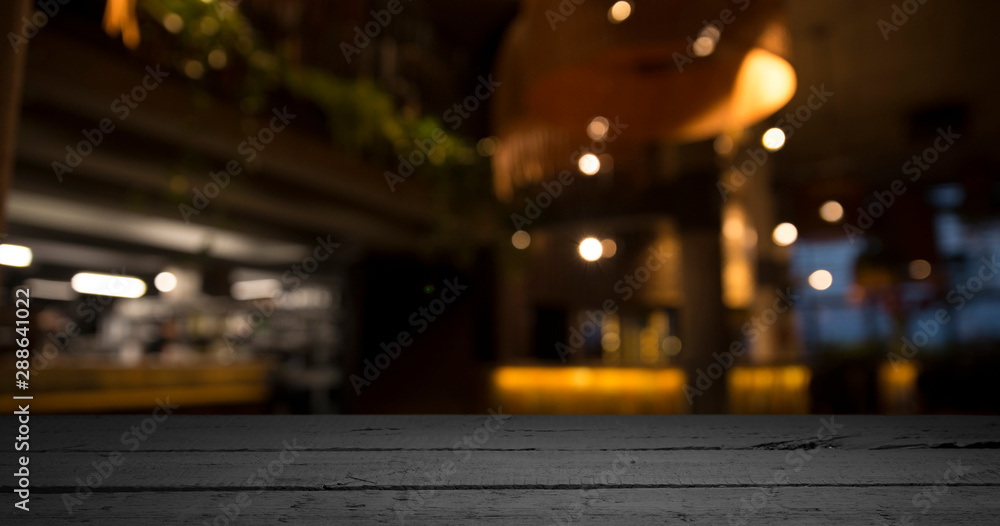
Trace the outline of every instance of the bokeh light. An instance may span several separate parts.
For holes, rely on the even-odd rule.
[[[207,59],[209,64],[213,69],[220,70],[225,68],[228,62],[228,57],[226,51],[220,48],[216,48],[210,52]]]
[[[154,285],[157,290],[161,292],[170,292],[176,288],[178,281],[176,276],[169,272],[164,271],[156,275],[154,279]]]
[[[81,272],[73,276],[71,280],[71,286],[74,291],[83,294],[90,294],[115,297],[136,298],[143,296],[146,291],[146,285],[141,279],[127,276]]]
[[[579,248],[579,252],[582,258],[587,261],[595,261],[601,258],[603,251],[603,247],[601,242],[595,238],[589,237],[580,242]]]
[[[611,258],[616,254],[617,250],[617,245],[614,240],[610,239],[606,239],[601,241],[602,251],[602,256],[606,258]]]
[[[189,60],[185,62],[183,70],[186,76],[192,79],[200,79],[203,75],[204,71],[204,67],[202,63],[196,60]]]
[[[494,137],[486,137],[478,141],[476,148],[478,154],[484,157],[489,157],[495,154],[497,147],[497,139]]]
[[[921,280],[930,276],[932,268],[929,262],[922,259],[914,260],[909,263],[908,268],[909,275],[912,279]]]
[[[520,250],[526,249],[530,245],[531,239],[530,234],[523,230],[518,230],[512,235],[511,239],[512,245],[516,248]]]
[[[796,227],[790,223],[785,222],[777,225],[773,231],[772,236],[773,242],[779,246],[786,246],[790,245],[796,241],[798,236],[798,232]]]
[[[162,20],[162,24],[167,31],[173,34],[179,33],[184,28],[184,22],[182,18],[175,13],[167,13]]]
[[[723,134],[725,135],[719,135],[715,140],[713,144],[714,149],[717,154],[721,155],[725,155],[731,152],[733,148],[734,144],[733,140],[730,136]]]
[[[812,273],[808,278],[809,285],[814,289],[820,291],[828,289],[833,284],[833,278],[831,272],[821,269]]]
[[[767,130],[762,137],[762,143],[765,148],[770,151],[778,151],[784,146],[786,137],[783,131],[778,128],[772,128]]]
[[[0,264],[8,266],[19,267],[25,267],[29,266],[32,260],[33,256],[31,249],[23,246],[7,244],[2,244],[0,247]]]
[[[825,221],[832,223],[836,222],[843,218],[844,212],[843,206],[837,201],[830,200],[822,204],[819,210],[820,217]]]
[[[701,57],[707,56],[713,53],[715,48],[715,41],[706,36],[701,36],[696,39],[692,45],[692,50],[696,56]]]
[[[609,21],[613,23],[620,23],[627,19],[631,14],[632,10],[632,6],[630,2],[624,0],[620,0],[611,6],[608,12]]]
[[[595,175],[600,169],[600,160],[593,154],[588,153],[580,157],[578,163],[578,167],[581,172],[586,175]]]
[[[591,120],[587,128],[587,133],[590,138],[594,140],[602,140],[606,138],[610,123],[606,118],[599,116]]]

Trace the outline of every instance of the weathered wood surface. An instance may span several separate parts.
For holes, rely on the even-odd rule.
[[[823,419],[832,419],[827,416],[540,416],[515,415],[504,421],[499,431],[490,434],[488,449],[584,450],[669,449],[793,449],[814,443]],[[155,439],[144,443],[142,451],[253,451],[281,449],[281,441],[294,435],[311,449],[450,449],[454,443],[482,426],[490,415],[337,416],[196,416],[170,417],[156,428]],[[832,423],[844,426],[832,440],[838,449],[923,448],[967,447],[985,443],[987,448],[1000,446],[1000,417],[898,416],[835,416]],[[106,451],[121,449],[120,436],[149,415],[118,415],[114,416],[39,416],[36,421],[41,433],[32,440],[33,450],[86,451]]]
[[[83,417],[39,416],[31,419],[32,511],[15,511],[13,524],[228,524],[466,524],[484,522],[503,524],[1000,524],[1000,417],[791,416],[787,417],[687,416],[638,417],[590,416],[336,416],[308,417],[170,416],[157,423],[149,414]],[[3,493],[11,495],[13,477],[3,478]],[[6,416],[4,429],[12,433],[15,421]]]
[[[974,456],[965,451],[942,450],[844,451],[822,449],[817,451],[756,451],[751,454],[741,451],[530,451],[462,450],[458,453],[435,451],[366,451],[344,452],[304,451],[288,464],[283,464],[280,475],[269,487],[284,490],[304,489],[317,490],[376,489],[399,490],[412,487],[517,489],[523,487],[572,489],[607,471],[615,486],[628,487],[855,486],[920,485],[940,477],[952,461],[969,470],[951,485],[1000,485],[1000,450],[977,451]],[[221,457],[217,452],[178,453],[162,452],[137,454],[123,457],[102,490],[109,491],[154,490],[165,487],[201,488],[223,490],[241,486],[255,466],[266,466],[279,457],[277,452],[230,452]],[[83,475],[94,470],[92,463],[110,461],[107,453],[48,453],[34,471],[34,484],[57,491],[72,491],[76,485],[71,474]],[[449,460],[456,470],[445,477],[427,478],[426,473],[440,472]],[[788,481],[774,480],[775,469],[787,469]]]

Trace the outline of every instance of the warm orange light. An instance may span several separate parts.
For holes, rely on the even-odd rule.
[[[737,112],[745,114],[748,122],[757,121],[775,112],[787,103],[793,96],[797,85],[795,71],[789,63],[779,56],[760,48],[755,48],[747,54],[737,76],[736,85],[734,89],[734,108],[737,108]]]
[[[731,152],[734,146],[734,140],[729,136],[724,134],[718,136],[713,143],[713,146],[716,153],[720,155],[725,155]]]
[[[726,218],[723,225],[723,233],[726,238],[731,240],[742,241],[744,233],[744,222],[742,217],[735,214]]]
[[[908,266],[909,274],[912,279],[921,280],[930,276],[932,268],[929,262],[922,259],[910,261]]]
[[[601,166],[600,160],[596,155],[587,153],[579,158],[578,167],[581,172],[586,175],[594,175],[600,170]]]
[[[776,226],[772,233],[772,239],[777,246],[789,246],[797,240],[798,234],[797,228],[793,224],[785,222]]]
[[[600,241],[602,248],[602,257],[607,258],[611,258],[616,254],[617,250],[617,245],[614,240],[610,239],[605,239]]]
[[[737,74],[731,96],[696,119],[681,127],[675,136],[691,140],[706,139],[719,134],[720,130],[731,129],[736,126],[749,127],[774,114],[791,100],[796,90],[797,84],[795,70],[786,60],[771,52],[761,48],[754,48],[745,57]]]
[[[819,210],[819,214],[824,221],[832,223],[840,220],[844,214],[843,206],[839,202],[832,200],[824,202]]]
[[[879,371],[879,395],[881,410],[886,414],[913,413],[917,408],[917,382],[919,374],[919,366],[914,362],[901,359],[896,359],[882,364]]]
[[[722,248],[723,254],[723,302],[727,307],[736,309],[748,307],[754,298],[756,287],[755,271],[752,264],[753,254],[753,243],[748,243],[751,239],[751,234],[754,230],[752,225],[748,225],[745,209],[738,202],[730,200],[723,208]]]
[[[580,242],[578,249],[579,253],[584,260],[592,262],[600,259],[603,253],[603,247],[600,241],[593,237],[589,237]]]
[[[114,37],[121,33],[123,42],[127,48],[135,50],[140,42],[140,34],[138,20],[136,14],[135,1],[123,0],[108,0],[106,5],[103,22],[103,27],[108,36]]]
[[[786,139],[785,133],[779,128],[769,128],[762,137],[762,144],[768,151],[778,151],[784,146]]]
[[[706,36],[701,36],[694,41],[692,48],[695,55],[699,57],[704,57],[713,53],[715,48],[715,41]]]
[[[723,282],[726,286],[724,293],[724,301],[726,305],[736,308],[748,305],[753,298],[755,289],[753,269],[752,269],[749,261],[741,259],[727,263],[723,268]]]
[[[683,370],[671,368],[566,367],[503,366],[496,369],[493,375],[493,391],[503,406],[513,412],[558,413],[686,413],[690,409],[681,390],[687,377]]]
[[[730,412],[737,414],[784,413],[807,413],[809,409],[809,387],[811,379],[811,372],[807,367],[798,365],[786,366],[735,366],[728,372],[727,381]]]
[[[592,119],[587,128],[587,133],[590,138],[596,141],[605,139],[610,125],[609,121],[606,118],[599,116]]]
[[[530,245],[531,239],[530,234],[523,230],[518,230],[512,235],[511,239],[512,245],[516,248],[520,250],[526,249]]]
[[[880,379],[884,384],[893,388],[900,388],[907,389],[914,386],[918,373],[917,367],[911,362],[898,361],[894,364],[885,364],[880,369]]]
[[[611,23],[619,23],[627,19],[631,14],[632,10],[632,6],[630,2],[623,0],[619,0],[608,10],[608,18]]]

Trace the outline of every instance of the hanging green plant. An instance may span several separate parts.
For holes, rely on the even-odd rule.
[[[431,187],[436,207],[457,208],[469,207],[470,199],[458,199],[465,191],[489,196],[488,165],[475,151],[470,140],[448,132],[439,119],[399,107],[393,96],[370,80],[342,77],[316,67],[284,60],[279,50],[280,42],[271,47],[232,1],[172,0],[139,0],[139,12],[149,19],[142,37],[160,45],[151,46],[153,53],[169,54],[166,58],[193,81],[212,79],[212,88],[230,92],[241,101],[241,110],[247,113],[267,111],[269,99],[282,92],[311,103],[323,112],[334,148],[362,160],[395,170],[400,156],[406,157],[432,137],[438,138],[419,170]]]

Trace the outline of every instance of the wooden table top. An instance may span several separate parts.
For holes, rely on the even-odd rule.
[[[15,524],[185,525],[272,524],[602,524],[615,525],[664,524],[893,524],[1000,525],[1000,417],[760,416],[531,416],[486,414],[477,416],[167,416],[162,409],[155,414],[108,416],[38,416],[30,420],[30,512],[14,509]],[[7,475],[1,480],[8,500],[16,480]],[[8,415],[5,428],[13,433],[17,423]]]

